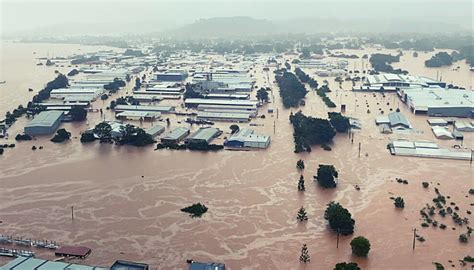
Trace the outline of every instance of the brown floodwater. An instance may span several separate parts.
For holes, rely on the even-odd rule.
[[[212,153],[161,150],[153,152],[153,147],[138,148],[94,143],[82,145],[78,139],[80,132],[100,121],[99,113],[90,113],[87,123],[66,123],[62,126],[72,132],[74,139],[64,144],[49,143],[49,137],[41,137],[34,141],[17,143],[16,148],[6,150],[0,161],[0,233],[40,239],[54,240],[61,244],[85,245],[92,248],[92,254],[86,259],[77,262],[108,267],[116,258],[145,262],[158,269],[186,269],[186,259],[224,262],[229,269],[331,269],[337,262],[355,261],[364,269],[434,269],[432,262],[437,261],[452,269],[448,260],[452,260],[456,269],[469,269],[460,267],[458,260],[467,255],[474,255],[472,242],[464,245],[458,242],[458,236],[467,229],[456,225],[448,218],[436,218],[449,227],[445,230],[421,227],[419,210],[433,199],[435,186],[460,207],[459,215],[470,217],[465,211],[474,211],[474,196],[467,196],[468,189],[473,187],[472,167],[468,161],[442,160],[391,156],[385,146],[391,139],[402,138],[433,140],[445,147],[450,147],[460,142],[435,140],[424,116],[411,114],[393,94],[378,95],[350,92],[351,84],[345,82],[340,90],[332,77],[328,79],[333,92],[328,95],[338,104],[347,104],[346,115],[359,118],[363,130],[356,132],[353,144],[346,133],[337,135],[329,152],[314,146],[311,153],[293,154],[292,128],[288,120],[291,110],[283,108],[270,71],[270,83],[258,65],[257,86],[272,86],[274,101],[260,110],[268,117],[251,121],[264,126],[251,127],[259,132],[273,136],[270,148],[258,151],[223,151]],[[326,204],[334,199],[350,210],[356,223],[354,236],[342,236],[337,249],[335,234],[329,230],[323,216]],[[386,113],[399,107],[418,132],[414,134],[380,134],[373,121],[381,108]],[[31,65],[16,66],[2,60],[2,77],[14,76],[9,73],[42,73],[36,84],[41,85],[54,77],[54,69],[36,66],[31,53]],[[311,181],[318,164],[333,164],[341,174],[337,189],[325,190]],[[6,79],[10,88],[2,90],[1,112],[17,106],[4,99],[4,94],[21,104],[31,98],[25,88]],[[415,74],[436,76],[436,69],[423,68],[424,54],[416,59],[406,52],[397,65]],[[326,117],[328,110],[320,98],[311,90],[302,109],[306,115]],[[373,246],[367,259],[351,256],[350,240],[359,234],[367,237]],[[443,69],[443,78],[448,78],[458,85],[470,88],[473,77],[463,62],[459,71]],[[210,210],[201,218],[191,218],[178,210],[195,202],[203,202]],[[23,51],[39,51],[37,44],[17,44],[3,49],[2,54],[21,55]],[[294,166],[299,158],[305,161],[306,192],[297,192],[297,182],[300,174]],[[74,54],[82,45],[44,45],[42,50]],[[298,262],[301,247],[305,242],[308,246],[312,262],[305,267]],[[310,216],[306,224],[296,223],[296,212],[303,205]],[[405,201],[405,209],[400,211],[393,206],[391,196],[402,196]],[[413,227],[427,240],[417,243],[416,250],[412,250]],[[21,130],[27,120],[21,119],[10,129],[11,139]],[[472,149],[473,135],[465,133],[464,147]],[[228,123],[216,123],[225,132],[218,141],[229,135]],[[370,49],[344,51],[361,55],[377,51]],[[278,116],[265,113],[267,107],[279,108]],[[350,68],[363,66],[360,60],[350,60]],[[52,252],[37,251],[40,257],[53,258]],[[398,177],[409,180],[409,185],[399,184],[394,180]],[[106,107],[106,102],[96,101],[94,107]],[[173,116],[171,127],[178,126],[178,117]],[[428,189],[421,188],[423,180],[431,183]],[[31,151],[32,145],[45,147],[41,150]],[[71,220],[71,205],[75,210],[75,219]],[[354,188],[356,184],[362,188],[359,192]],[[361,142],[361,157],[357,152]],[[162,104],[176,104],[164,100]]]

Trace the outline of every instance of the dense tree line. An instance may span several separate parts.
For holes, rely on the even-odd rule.
[[[296,68],[295,69],[295,73],[300,81],[304,83],[308,83],[310,87],[315,89],[319,86],[318,85],[317,81],[313,79],[313,78],[309,76],[302,70],[298,67]]]
[[[223,150],[225,146],[216,144],[210,144],[206,142],[189,142],[184,144],[170,143],[158,143],[156,147],[157,150],[160,149],[184,150],[199,151],[216,151]]]
[[[388,54],[384,54],[376,53],[371,55],[369,61],[371,64],[373,69],[378,72],[393,72],[394,70],[392,66],[390,64],[395,62],[399,62],[400,58],[401,57],[397,55],[395,56]]]
[[[449,54],[446,52],[438,52],[429,59],[425,61],[425,66],[428,67],[437,67],[448,66],[452,65],[453,61],[453,57]]]
[[[111,92],[112,93],[116,93],[120,88],[125,86],[126,85],[125,81],[122,80],[118,78],[116,78],[111,82],[109,83],[104,85],[104,89],[105,89]]]
[[[349,118],[348,118],[344,116],[340,113],[334,112],[328,112],[329,120],[331,124],[337,132],[344,133],[346,133],[350,128],[350,123]]]
[[[293,136],[294,136],[295,149],[295,153],[304,152],[304,151],[311,152],[311,145],[320,144],[327,144],[332,140],[336,133],[330,122],[326,119],[315,118],[308,116],[306,116],[300,111],[295,114],[290,114],[290,122],[292,123],[294,130]]]
[[[50,98],[50,94],[52,90],[61,88],[65,88],[69,86],[69,81],[67,77],[63,74],[59,74],[55,79],[47,83],[46,87],[39,91],[39,93],[33,97],[32,102],[35,103],[40,103],[45,100]]]
[[[303,84],[300,82],[294,74],[290,72],[285,71],[280,75],[276,75],[275,77],[280,90],[280,95],[282,98],[283,105],[287,108],[292,107],[298,107],[306,95],[307,91]]]

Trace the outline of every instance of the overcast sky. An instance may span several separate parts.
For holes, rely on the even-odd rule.
[[[1,28],[4,34],[10,34],[26,30],[35,30],[69,24],[112,24],[120,27],[132,24],[142,24],[147,25],[146,29],[168,29],[190,23],[200,18],[239,16],[248,16],[259,19],[280,20],[287,20],[301,18],[369,19],[374,20],[392,20],[429,21],[456,24],[468,29],[473,29],[473,1],[452,0],[448,1],[432,0],[365,1],[355,0],[334,0],[330,1],[312,0],[305,1],[239,0],[157,0],[153,1],[75,0],[48,1],[40,0],[0,0],[1,18]]]

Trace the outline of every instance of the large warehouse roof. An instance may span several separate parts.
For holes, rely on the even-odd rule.
[[[26,127],[41,126],[48,127],[54,125],[57,120],[62,117],[63,113],[62,111],[52,110],[50,111],[44,111],[39,113]]]
[[[187,104],[191,104],[196,105],[200,104],[217,105],[222,105],[241,106],[257,106],[258,102],[259,101],[253,100],[236,100],[216,99],[205,99],[193,98],[189,98],[185,100],[186,105]]]
[[[465,90],[453,89],[431,89],[415,88],[413,89],[405,89],[401,91],[402,95],[405,96],[407,103],[417,110],[426,110],[430,107],[472,107],[474,111],[474,92]]]

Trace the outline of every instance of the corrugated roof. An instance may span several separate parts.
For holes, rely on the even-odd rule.
[[[191,140],[205,140],[207,141],[211,139],[216,136],[216,135],[219,131],[219,129],[211,127],[202,127],[192,134],[186,139]]]
[[[105,270],[108,268],[104,268],[84,265],[75,264],[60,262],[56,262],[35,258],[31,258],[19,257],[15,259],[0,267],[0,269],[5,270],[30,270],[34,269],[43,270],[72,270],[70,269],[79,270]]]
[[[41,112],[37,115],[35,117],[31,122],[26,125],[27,127],[40,126],[46,126],[48,127],[53,125],[56,121],[62,117],[64,113],[61,111],[55,110],[51,110],[49,111],[45,111]]]

